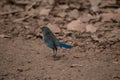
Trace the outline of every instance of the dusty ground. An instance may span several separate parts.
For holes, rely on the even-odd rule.
[[[45,1],[36,4],[34,6],[30,7],[29,3],[33,3],[37,0],[30,0],[26,1],[26,3],[22,0],[20,1],[22,2],[17,2],[17,0],[2,0],[4,1],[0,1],[0,80],[120,80],[120,20],[120,16],[115,17],[120,13],[120,9],[119,5],[114,3],[115,0],[111,0],[107,2],[103,2],[99,10],[94,13],[89,13],[90,11],[89,6],[90,2],[85,2],[88,0],[81,0],[82,7],[78,9],[77,3],[79,2],[73,0],[73,6],[72,8],[68,8],[68,12],[67,14],[75,8],[79,11],[79,16],[83,16],[84,18],[83,14],[92,14],[95,18],[91,19],[88,21],[86,21],[86,24],[92,24],[98,27],[97,30],[92,33],[90,32],[69,31],[66,29],[66,25],[74,19],[69,18],[69,16],[65,17],[64,18],[64,14],[57,16],[55,15],[61,8],[55,6],[64,5],[70,5],[69,0],[62,0],[60,1],[56,4],[52,4],[52,0],[48,0],[50,4],[48,6],[48,3],[44,2]],[[60,39],[60,41],[73,45],[73,48],[69,50],[59,48],[57,56],[61,56],[60,60],[54,61],[53,57],[52,56],[52,50],[46,46],[43,42],[41,38],[41,34],[40,27],[43,25],[44,21],[58,25],[60,30],[62,30],[62,32],[57,32],[59,33],[55,35]],[[49,14],[44,15],[46,16],[40,15],[43,13],[37,14],[36,10],[40,10],[44,5],[46,8],[46,3],[49,8],[54,8],[50,6],[54,5],[55,8],[50,11],[53,11]],[[102,16],[102,20],[96,20],[95,14]],[[109,14],[107,15],[103,15],[104,13]],[[13,12],[10,11],[14,11],[17,10],[19,11]],[[72,18],[77,18],[74,16],[72,16]],[[45,19],[43,18],[47,18],[47,20]],[[26,18],[24,17],[29,16]],[[9,13],[4,13],[7,12]]]

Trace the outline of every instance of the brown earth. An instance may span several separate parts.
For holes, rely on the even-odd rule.
[[[103,0],[99,6],[101,8],[96,11],[92,11],[90,8],[90,2],[87,0],[80,0],[80,2],[76,0],[61,0],[57,2],[59,0],[47,0],[32,0],[1,0],[0,3],[0,80],[120,80],[120,19],[120,15],[118,15],[120,12],[120,8],[119,4],[115,3],[115,0]],[[58,49],[57,56],[60,56],[60,59],[55,61],[52,56],[53,55],[52,50],[45,45],[42,40],[41,32],[40,27],[48,23],[54,24],[60,29],[56,35],[60,40],[62,42],[67,43],[73,45],[73,48],[69,50],[60,48]],[[93,31],[90,30],[81,32],[77,31],[71,31],[67,30],[67,24],[74,20],[79,19],[78,16],[85,17],[86,13],[92,15],[89,20],[88,18],[82,23],[87,25],[91,24],[97,26],[97,30],[92,27],[95,30]],[[76,9],[79,13],[77,17],[68,13],[74,9]],[[39,11],[46,7],[51,10],[48,14],[46,9],[46,12]],[[63,14],[57,15],[64,7]],[[96,15],[100,16],[96,20]],[[67,10],[66,8],[67,5]]]

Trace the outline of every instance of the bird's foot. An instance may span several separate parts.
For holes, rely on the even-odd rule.
[[[60,57],[55,55],[53,55],[53,57],[55,61],[60,59]]]
[[[55,55],[53,55],[53,58],[58,57]]]

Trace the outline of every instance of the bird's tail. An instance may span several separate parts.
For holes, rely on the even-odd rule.
[[[68,48],[69,49],[73,47],[70,45],[59,42],[58,46],[59,45],[61,47]]]

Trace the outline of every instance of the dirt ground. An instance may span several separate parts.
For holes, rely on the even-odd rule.
[[[120,80],[120,8],[119,3],[115,3],[115,0],[102,0],[98,10],[91,10],[90,6],[90,2],[87,0],[73,0],[35,0],[1,0],[0,3],[0,80]],[[55,35],[62,42],[70,44],[74,47],[69,50],[61,48],[58,49],[57,55],[60,56],[60,59],[55,61],[53,58],[53,53],[51,49],[46,46],[42,40],[42,35],[40,30],[41,26],[48,24],[46,23],[51,23],[57,25],[58,31]],[[92,26],[92,30],[87,27],[88,31],[80,31],[68,30],[67,25],[71,22],[80,18],[76,17],[77,13],[68,14],[74,9],[78,11],[79,15],[84,18],[83,24],[87,25],[91,24],[97,27],[97,29]],[[91,17],[86,17],[87,13],[91,15]],[[43,8],[51,10],[43,10]],[[63,14],[59,13],[63,10]]]

